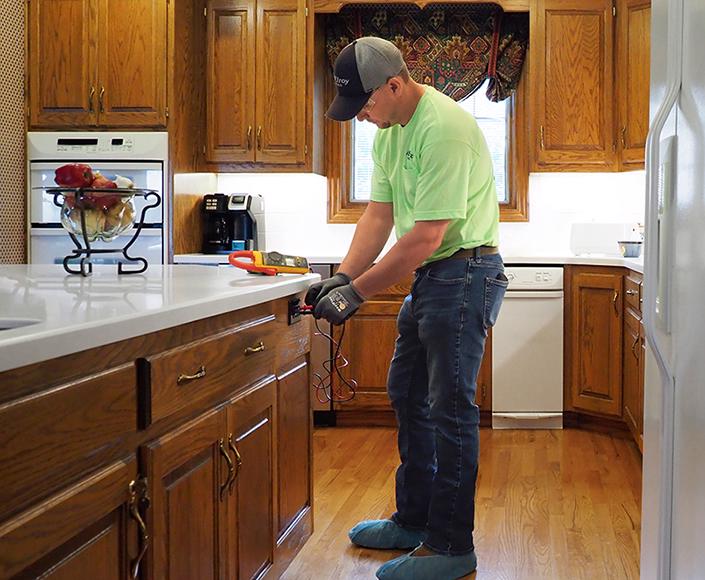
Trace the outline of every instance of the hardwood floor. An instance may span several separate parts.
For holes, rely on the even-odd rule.
[[[482,428],[480,470],[476,498],[476,520],[475,543],[479,562],[478,571],[468,578],[475,580],[526,580],[639,579],[641,458],[633,442],[601,433],[569,429],[561,431],[495,431]],[[283,576],[281,580],[374,579],[376,569],[384,562],[402,553],[359,549],[350,544],[346,533],[357,521],[388,516],[394,511],[394,473],[397,463],[395,431],[391,429],[326,428],[314,432],[315,513],[314,534]]]

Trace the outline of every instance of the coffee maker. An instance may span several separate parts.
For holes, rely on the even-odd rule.
[[[265,250],[264,237],[264,201],[261,195],[245,194],[229,194],[215,193],[204,196],[202,207],[204,223],[203,253],[210,254],[228,253],[238,250]]]

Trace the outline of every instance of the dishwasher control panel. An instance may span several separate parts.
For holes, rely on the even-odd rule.
[[[505,274],[509,281],[509,290],[563,290],[563,267],[550,266],[505,266]]]

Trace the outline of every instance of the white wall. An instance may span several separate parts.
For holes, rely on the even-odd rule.
[[[570,232],[572,224],[582,222],[621,223],[643,222],[644,206],[644,171],[623,173],[580,173],[531,174],[529,184],[530,221],[523,223],[502,223],[500,227],[501,249],[505,256],[570,255]],[[265,198],[267,249],[309,256],[341,256],[345,254],[353,235],[354,226],[345,224],[338,225],[326,223],[327,211],[326,178],[312,174],[219,174],[215,182],[209,178],[216,191],[227,193],[245,192],[262,194]]]

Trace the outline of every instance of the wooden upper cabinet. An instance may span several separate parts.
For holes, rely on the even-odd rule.
[[[161,126],[166,124],[166,71],[167,49],[166,28],[167,0],[99,0],[99,23],[97,30],[99,53],[98,79],[99,115],[99,124],[113,126]]]
[[[95,32],[96,24],[95,0],[36,0],[28,3],[28,60],[30,125],[38,127],[83,126],[97,123],[96,54]]]
[[[535,170],[581,170],[604,171],[614,169],[616,140],[613,117],[613,37],[614,19],[611,0],[538,0],[531,29],[533,96],[533,125],[535,132]]]
[[[607,268],[571,269],[571,288],[569,317],[570,341],[569,374],[572,408],[617,417],[622,417],[622,323],[623,317],[622,278],[621,272],[616,273]]]
[[[649,126],[650,47],[650,31],[651,15],[650,0],[617,0],[617,23],[618,27],[617,44],[618,114],[618,126],[621,169],[638,169],[644,167],[645,144]]]
[[[156,127],[166,125],[167,0],[36,0],[29,3],[28,29],[29,43],[29,93],[30,125],[35,128]]]
[[[210,0],[208,7],[207,41],[208,45],[207,93],[208,97],[206,162],[253,165],[265,167],[303,165],[306,160],[307,85],[306,0]]]
[[[256,89],[257,161],[265,163],[288,164],[303,163],[306,128],[306,27],[305,4],[304,0],[257,0]]]
[[[254,69],[255,39],[255,24],[254,3],[249,0],[213,0],[208,4],[207,17],[208,70],[207,75],[207,160],[215,162],[255,162],[254,135],[255,74]]]

